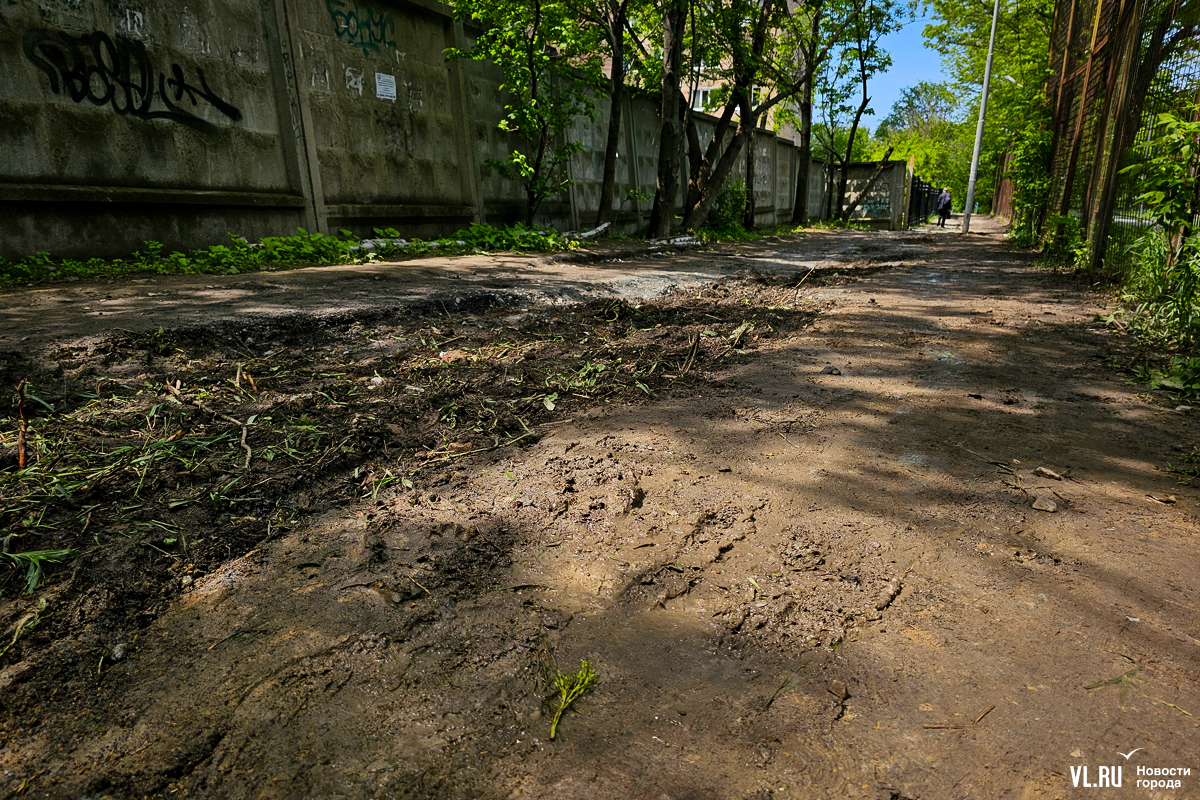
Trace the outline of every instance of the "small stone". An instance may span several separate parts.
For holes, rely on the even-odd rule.
[[[893,577],[884,588],[876,600],[875,605],[876,610],[881,611],[889,606],[899,593],[902,584],[898,578]]]
[[[127,654],[128,647],[124,642],[113,647],[108,657],[113,661],[121,661]]]
[[[722,465],[718,467],[718,472],[723,473],[728,473],[732,472],[732,467],[728,465]]]
[[[833,680],[828,687],[828,691],[835,696],[838,701],[844,701],[848,696],[848,690],[846,685],[840,680]]]
[[[838,376],[842,374],[840,370],[836,366],[829,365],[822,369],[819,374],[823,374],[832,375]]]
[[[1055,502],[1044,496],[1037,496],[1032,504],[1033,509],[1045,512],[1052,513],[1056,512],[1058,508]]]
[[[443,351],[438,355],[443,362],[450,363],[459,363],[473,360],[472,355],[467,351],[459,349]]]
[[[639,486],[635,486],[632,490],[627,490],[624,494],[621,514],[626,515],[630,513],[634,510],[642,508],[645,500],[645,491]]]
[[[1180,405],[1175,407],[1174,411],[1180,413],[1187,413],[1191,411],[1193,407],[1186,405]]]
[[[1045,467],[1039,467],[1034,470],[1034,474],[1038,476],[1060,481],[1063,479],[1061,475]]]
[[[381,376],[375,376],[370,379],[370,383],[374,386],[378,387],[383,385],[385,381]]]
[[[184,576],[181,580],[181,584],[182,588],[186,589],[192,586],[195,580],[190,576]]]

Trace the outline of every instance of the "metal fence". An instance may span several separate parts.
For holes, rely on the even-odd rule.
[[[912,179],[907,215],[907,223],[909,227],[925,223],[934,212],[936,208],[936,202],[941,190],[940,186],[935,186],[914,175]]]
[[[1160,112],[1194,113],[1200,85],[1200,36],[1194,11],[1182,12],[1196,0],[1059,0],[1055,9],[1048,94],[1053,113],[1050,204],[1051,225],[1063,225],[1075,218],[1088,244],[1088,266],[1118,272],[1126,265],[1130,245],[1148,231],[1152,223],[1146,210],[1135,198],[1140,194],[1136,178],[1120,171],[1141,151],[1145,155]]]

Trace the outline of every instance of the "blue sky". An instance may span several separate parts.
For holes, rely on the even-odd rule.
[[[876,115],[863,118],[867,125],[874,129],[878,122],[889,113],[892,105],[899,97],[902,90],[923,81],[942,81],[949,77],[942,72],[940,57],[935,51],[925,48],[921,32],[930,19],[920,18],[906,25],[903,29],[884,38],[884,46],[892,56],[893,63],[888,72],[874,77],[869,84],[869,90]]]

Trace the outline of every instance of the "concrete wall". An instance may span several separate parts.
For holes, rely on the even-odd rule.
[[[49,0],[4,7],[0,40],[0,255],[15,256],[38,250],[99,254],[125,252],[145,239],[165,241],[222,241],[232,229],[256,236],[295,228],[305,220],[301,171],[292,146],[292,125],[277,86],[282,62],[274,4],[250,0],[199,0],[165,14],[138,0]]]
[[[484,166],[487,158],[504,158],[516,142],[497,128],[503,105],[496,68],[470,61],[446,62],[444,49],[470,46],[470,35],[437,0],[192,0],[182,5],[141,0],[33,0],[0,5],[0,257],[18,258],[41,250],[64,256],[123,255],[154,239],[174,249],[225,242],[231,231],[253,239],[305,229],[330,232],[345,228],[364,235],[386,226],[420,237],[447,233],[481,219],[498,225],[524,218],[524,195],[519,185]],[[538,220],[562,228],[590,228],[597,211],[609,101],[599,98],[593,120],[580,118],[571,134],[585,145],[569,164],[575,186],[543,203]],[[657,162],[658,114],[654,97],[627,98],[615,194],[628,230],[647,221],[651,204],[628,197],[630,186],[652,195]],[[762,130],[754,138],[758,222],[770,225],[790,219],[797,157],[795,147]],[[904,195],[891,182],[874,190],[863,218],[881,221],[883,199]],[[825,192],[823,171],[815,165],[809,194]],[[716,120],[702,115],[698,122],[705,145]]]
[[[904,161],[889,161],[884,164],[883,172],[866,198],[862,200],[851,216],[851,221],[864,222],[875,228],[895,230],[902,229],[904,222],[904,206],[907,169]],[[810,169],[809,192],[809,204],[810,220],[827,220],[836,214],[836,195],[841,168],[815,158]],[[848,171],[846,205],[857,199],[879,166],[879,162],[853,162],[847,166]]]
[[[902,228],[903,216],[903,204],[907,165],[901,161],[889,161],[884,166],[884,171],[867,196],[860,201],[850,219],[869,223],[874,227],[896,230]],[[869,180],[879,166],[879,162],[856,162],[848,165],[849,175],[847,182],[847,204],[857,199]]]

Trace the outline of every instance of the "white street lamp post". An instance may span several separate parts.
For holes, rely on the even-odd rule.
[[[1000,0],[995,0],[991,28],[989,45],[984,74],[980,111],[978,121],[968,187],[964,209],[962,228],[962,233],[968,233],[970,229],[970,223],[974,202],[975,187],[977,178],[987,106],[989,88],[994,52]]]

